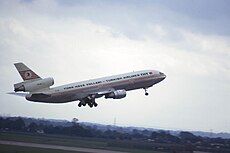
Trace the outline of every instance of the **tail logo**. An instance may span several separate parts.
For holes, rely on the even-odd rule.
[[[31,71],[26,71],[24,74],[25,79],[29,79],[32,78],[32,74]]]

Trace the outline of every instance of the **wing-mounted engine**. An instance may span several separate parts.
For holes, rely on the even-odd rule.
[[[52,78],[45,78],[43,79],[39,79],[31,81],[26,81],[15,84],[14,85],[14,91],[16,92],[20,91],[27,92],[31,92],[36,91],[42,89],[48,88],[54,84],[54,79]]]
[[[105,95],[105,98],[107,98],[120,99],[126,97],[126,90],[118,90],[114,91]]]

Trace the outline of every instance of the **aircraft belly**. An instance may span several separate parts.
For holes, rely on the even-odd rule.
[[[78,100],[76,97],[75,98],[73,93],[52,93],[54,94],[50,94],[49,98],[47,95],[47,97],[43,96],[37,97],[39,96],[34,97],[36,96],[27,97],[26,99],[30,101],[38,102],[51,103],[62,103],[69,102],[73,101]]]

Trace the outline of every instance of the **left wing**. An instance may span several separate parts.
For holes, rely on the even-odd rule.
[[[113,88],[110,88],[106,89],[100,90],[91,94],[100,95],[102,96],[113,92],[116,90]]]

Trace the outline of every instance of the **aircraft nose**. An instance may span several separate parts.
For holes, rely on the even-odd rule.
[[[163,73],[162,77],[165,79],[166,77],[167,76]]]
[[[166,77],[166,75],[164,73],[160,72],[159,72],[161,77],[161,81],[165,79]]]

